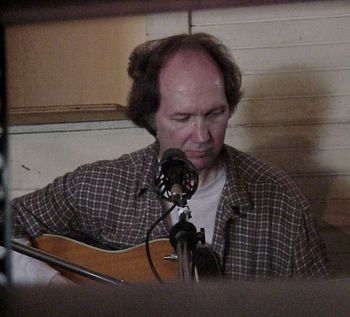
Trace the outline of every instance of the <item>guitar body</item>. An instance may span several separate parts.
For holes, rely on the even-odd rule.
[[[148,263],[144,244],[123,250],[117,251],[100,249],[74,240],[66,237],[55,235],[43,235],[34,239],[33,246],[41,250],[58,257],[71,263],[110,277],[132,283],[146,283],[156,281]],[[150,242],[150,251],[154,265],[162,280],[167,281],[176,281],[178,276],[177,267],[177,263],[163,258],[170,255],[175,252],[167,239],[159,239]],[[63,275],[76,282],[81,282],[86,281],[86,278],[74,273],[57,268]]]

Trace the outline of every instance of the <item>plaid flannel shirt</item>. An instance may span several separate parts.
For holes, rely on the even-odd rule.
[[[223,149],[227,168],[227,177],[217,210],[212,245],[213,250],[217,253],[225,276],[235,278],[284,278],[288,277],[311,278],[323,277],[327,275],[323,245],[308,211],[308,205],[306,200],[286,174],[255,159],[225,144]],[[144,242],[147,230],[162,213],[162,205],[153,188],[153,175],[158,162],[159,144],[155,143],[134,153],[124,155],[117,159],[101,161],[81,166],[74,171],[56,179],[50,184],[42,189],[19,198],[12,200],[13,226],[13,237],[32,237],[47,233],[51,233],[69,236],[103,248],[124,249]],[[151,239],[167,237],[168,233],[165,223],[160,223],[153,232]]]

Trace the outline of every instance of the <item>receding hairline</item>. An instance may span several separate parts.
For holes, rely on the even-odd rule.
[[[213,56],[206,51],[205,49],[201,48],[190,48],[184,47],[186,48],[181,48],[173,52],[167,56],[162,65],[158,74],[158,80],[160,81],[165,71],[169,69],[169,67],[174,67],[178,66],[179,67],[185,65],[186,67],[186,62],[199,62],[204,65],[206,64],[210,67],[212,67],[216,69],[223,78],[223,72]],[[192,58],[195,57],[195,59]]]
[[[211,60],[214,64],[218,64],[217,63],[215,59],[206,48],[202,46],[196,45],[197,46],[189,47],[185,46],[176,48],[176,49],[170,52],[166,55],[162,64],[161,68],[163,68],[176,56],[182,56],[186,57],[186,55],[190,57],[196,55],[200,55],[207,56],[209,60]]]

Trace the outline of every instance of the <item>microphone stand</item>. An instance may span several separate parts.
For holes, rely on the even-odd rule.
[[[176,252],[178,265],[178,276],[180,281],[187,284],[192,283],[194,279],[195,274],[194,269],[194,254],[196,246],[198,242],[205,243],[205,236],[203,231],[197,233],[197,228],[191,223],[187,221],[190,217],[190,210],[186,207],[182,207],[183,209],[179,216],[179,220],[170,230],[169,236],[169,240],[171,244],[174,248]]]
[[[192,163],[188,161],[184,153],[177,149],[168,149],[163,155],[161,160],[155,173],[155,180],[154,180],[156,191],[161,197],[165,198],[182,209],[180,214],[178,223],[171,228],[169,234],[169,241],[176,251],[178,266],[178,274],[179,280],[185,283],[191,283],[194,279],[194,253],[196,245],[200,240],[205,244],[204,232],[197,234],[197,229],[193,224],[187,221],[191,217],[189,208],[187,206],[187,201],[193,194],[196,190],[198,185],[198,174]]]

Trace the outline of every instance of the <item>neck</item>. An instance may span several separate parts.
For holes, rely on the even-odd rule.
[[[199,171],[198,173],[199,181],[198,187],[202,187],[209,183],[209,182],[217,176],[224,164],[224,159],[222,155],[220,155],[216,161],[216,163],[210,167]]]

